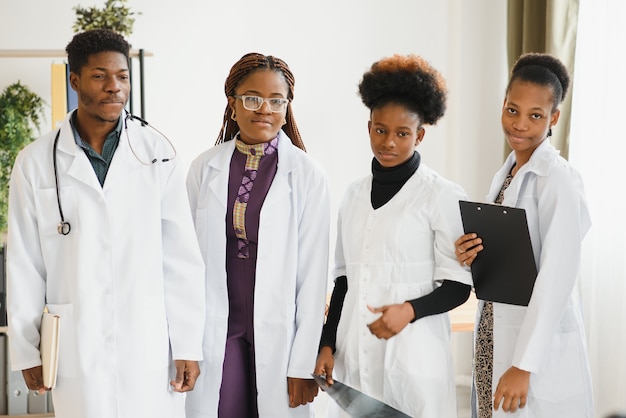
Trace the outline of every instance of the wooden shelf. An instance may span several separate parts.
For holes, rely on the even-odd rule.
[[[476,311],[478,303],[474,292],[472,291],[468,300],[463,304],[454,309],[449,312],[452,329],[453,332],[473,332],[474,330]]]
[[[36,418],[55,417],[54,413],[49,413],[47,414],[37,414],[17,415],[0,415],[0,418],[5,418],[3,417],[12,418]]]
[[[0,49],[0,58],[63,58],[67,56],[65,50],[43,49]],[[143,56],[148,57],[154,56],[152,52],[147,51],[140,49],[132,49],[129,56],[134,58],[139,57],[143,52]]]
[[[0,58],[15,58],[19,59],[30,58],[66,58],[67,56],[66,51],[61,49],[0,49]],[[140,117],[145,118],[144,76],[144,57],[153,57],[153,53],[142,49],[131,49],[129,55],[130,58],[137,58],[139,61],[139,84],[140,106]],[[131,94],[129,98],[129,107],[130,113],[133,113],[133,103],[134,105],[133,95]],[[132,59],[129,63],[129,68],[131,72],[131,80],[133,71],[132,64]]]

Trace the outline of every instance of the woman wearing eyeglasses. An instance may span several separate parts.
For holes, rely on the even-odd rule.
[[[188,418],[205,417],[309,417],[309,404],[317,394],[317,385],[311,378],[324,316],[328,261],[329,197],[326,175],[306,153],[289,104],[293,98],[294,78],[286,63],[275,57],[251,53],[242,57],[232,68],[224,86],[228,102],[216,146],[203,153],[193,162],[188,175],[187,186],[198,238],[206,266],[206,290],[207,306],[203,358],[200,376],[186,406]]]

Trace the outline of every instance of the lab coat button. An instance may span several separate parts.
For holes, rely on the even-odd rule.
[[[106,343],[111,343],[112,341],[112,337],[108,336],[110,337],[106,337],[105,340]]]
[[[104,292],[105,295],[109,295],[110,294],[110,290],[109,289],[105,289]]]

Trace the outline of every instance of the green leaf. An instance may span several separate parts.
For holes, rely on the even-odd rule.
[[[8,194],[9,182],[14,161],[20,150],[26,145],[36,139],[33,127],[39,131],[45,103],[40,97],[19,81],[5,88],[0,97],[0,231],[6,230],[8,203]]]

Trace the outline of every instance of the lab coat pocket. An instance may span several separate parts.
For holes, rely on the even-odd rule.
[[[385,355],[385,371],[390,376],[406,379],[413,380],[415,384],[422,379],[427,378],[436,380],[450,376],[451,364],[451,358],[449,354],[448,341],[442,339],[442,332],[446,333],[440,328],[445,328],[445,315],[433,315],[419,320],[407,326],[398,334],[388,340]],[[437,330],[435,334],[432,330]]]
[[[77,361],[76,338],[73,304],[48,304],[47,307],[49,312],[60,316],[59,348],[58,361],[58,375],[71,378],[76,376],[76,365]]]
[[[585,386],[585,354],[581,350],[582,345],[577,341],[580,337],[577,332],[562,332],[554,335],[552,339],[547,357],[543,360],[543,366],[538,374],[532,374],[528,392],[534,397],[553,402],[559,402],[577,396],[584,392]]]

